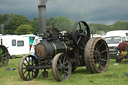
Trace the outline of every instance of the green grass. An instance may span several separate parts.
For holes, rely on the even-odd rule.
[[[37,78],[31,81],[23,81],[20,77],[18,72],[18,65],[21,58],[16,58],[18,59],[10,59],[10,60],[7,66],[0,68],[0,85],[127,85],[128,83],[128,76],[124,74],[128,73],[128,64],[124,64],[114,65],[112,64],[115,63],[115,60],[113,59],[110,60],[110,63],[108,68],[106,72],[98,74],[91,74],[87,71],[86,67],[77,68],[72,74],[70,77],[70,79],[66,81],[60,82],[58,82],[53,78],[51,70],[49,70],[49,74],[48,76],[50,77],[46,78],[43,78],[41,74],[43,70],[40,70],[40,73],[39,73]],[[16,68],[17,70],[4,70],[7,68]]]

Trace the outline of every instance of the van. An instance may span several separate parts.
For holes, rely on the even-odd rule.
[[[127,41],[128,39],[128,30],[114,30],[116,31],[111,31],[107,32],[105,36],[104,35],[104,39],[107,43],[109,48],[110,56],[111,57],[116,57],[118,50],[118,48],[117,48],[120,42],[125,41]]]

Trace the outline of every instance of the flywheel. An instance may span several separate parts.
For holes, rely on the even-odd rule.
[[[84,49],[86,43],[90,38],[90,31],[89,27],[87,23],[83,21],[80,21],[75,23],[73,28],[72,31],[72,39],[75,45],[78,49]]]

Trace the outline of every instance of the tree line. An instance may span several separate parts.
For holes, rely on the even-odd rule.
[[[25,34],[35,34],[39,33],[39,18],[35,18],[31,20],[30,20],[27,18],[21,15],[15,14],[0,14],[0,34],[12,34],[10,35],[16,34],[20,35]],[[88,24],[91,31],[91,33],[96,34],[100,34],[102,35],[109,31],[116,30],[128,30],[128,21],[118,21],[113,24],[111,25],[100,24],[90,23]],[[71,31],[73,27],[73,26],[76,21],[71,20],[68,18],[64,16],[60,16],[56,18],[54,17],[53,17],[46,19],[47,28],[49,28],[52,24],[53,23],[56,25],[54,26],[60,30],[64,30]]]

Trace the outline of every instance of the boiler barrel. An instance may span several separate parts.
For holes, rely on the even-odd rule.
[[[56,54],[61,53],[67,53],[65,54],[70,53],[74,52],[74,49],[72,45],[70,44],[72,43],[67,42],[69,43],[61,42],[63,41],[59,41],[57,42],[43,42],[38,44],[35,49],[35,53],[37,57],[41,60],[46,59],[44,58],[54,57]]]

